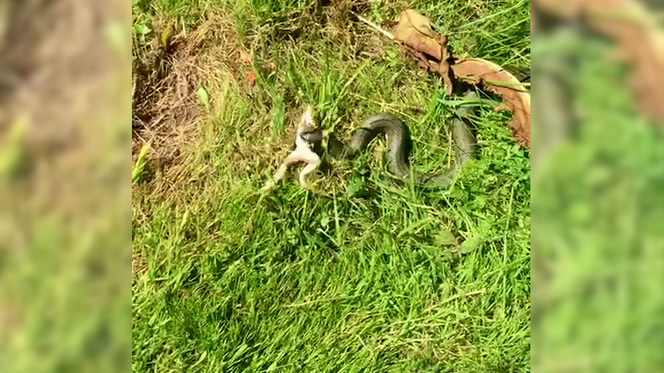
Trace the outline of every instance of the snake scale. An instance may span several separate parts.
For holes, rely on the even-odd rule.
[[[332,158],[339,160],[351,160],[367,148],[371,141],[384,134],[387,138],[386,166],[393,177],[406,181],[411,180],[411,169],[409,161],[412,141],[409,129],[402,120],[392,114],[382,113],[367,118],[362,126],[356,130],[348,146],[331,133],[328,137],[327,152]],[[451,124],[452,135],[455,155],[455,164],[444,172],[425,174],[412,170],[413,181],[417,184],[423,186],[446,186],[451,182],[453,177],[467,161],[472,158],[476,150],[476,142],[475,138],[463,120],[472,114],[473,108],[463,104],[457,110]],[[463,96],[467,99],[477,98],[477,93],[468,90]],[[320,136],[312,134],[310,141],[320,140]]]

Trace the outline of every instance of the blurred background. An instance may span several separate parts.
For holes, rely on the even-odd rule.
[[[54,0],[0,1],[0,372],[32,372],[117,371],[130,369],[130,248],[130,176],[131,15],[128,3],[119,1]]]
[[[664,121],[664,66],[663,1],[580,0],[548,1],[538,0],[531,5],[533,99],[532,152],[532,207],[533,219],[531,239],[532,369],[538,372],[655,372],[664,369],[661,347],[664,343],[664,235],[664,146],[661,132]]]
[[[664,371],[664,150],[661,133],[664,120],[664,3],[659,0],[532,0],[532,93],[533,97],[532,156],[532,370],[538,372],[658,372]],[[130,66],[130,5],[116,0],[101,2],[78,0],[0,1],[0,370],[4,372],[112,372],[130,368],[131,199]]]

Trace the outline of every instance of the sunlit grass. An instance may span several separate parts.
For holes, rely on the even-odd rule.
[[[505,124],[509,116],[486,107],[472,120],[478,139],[479,153],[450,188],[427,191],[391,185],[376,154],[384,145],[379,144],[353,164],[335,164],[332,174],[319,176],[322,195],[301,190],[290,178],[264,198],[256,192],[272,174],[289,149],[295,119],[307,103],[315,105],[324,127],[347,139],[366,116],[385,110],[401,116],[412,129],[414,143],[413,166],[422,171],[443,170],[452,162],[446,121],[454,110],[437,77],[425,74],[394,45],[363,24],[349,20],[350,2],[339,2],[331,8],[304,1],[193,2],[187,7],[161,0],[149,13],[138,13],[141,22],[164,18],[193,26],[214,14],[232,22],[232,41],[252,53],[256,84],[250,87],[235,56],[213,39],[204,59],[215,63],[205,67],[209,108],[197,126],[199,134],[193,143],[182,144],[180,164],[149,182],[136,185],[134,199],[134,253],[148,263],[133,283],[133,367],[135,371],[368,371],[437,371],[479,372],[528,371],[530,334],[530,168],[528,152],[517,146]],[[456,52],[524,68],[529,66],[529,3],[524,1],[443,3],[422,0],[414,5],[449,36]],[[369,5],[366,16],[378,22],[396,17],[405,4]]]

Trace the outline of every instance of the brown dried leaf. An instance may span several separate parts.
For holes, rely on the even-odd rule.
[[[439,73],[445,82],[447,93],[452,95],[452,83],[449,74],[449,65],[448,60],[450,56],[447,46],[447,38],[436,33],[432,28],[429,19],[414,10],[410,9],[402,12],[394,34],[394,38],[405,45],[407,50],[416,60],[420,66],[429,70]]]
[[[432,29],[429,19],[420,14],[416,10],[409,9],[401,13],[399,21],[394,34],[395,39],[414,49],[430,56],[439,61],[441,60],[441,47],[437,41],[437,35]]]
[[[251,86],[255,84],[256,77],[254,72],[251,66],[252,62],[252,57],[249,53],[244,50],[240,49],[239,52],[239,60],[245,64],[245,78],[248,84]]]
[[[399,22],[395,30],[394,36],[395,40],[402,42],[411,56],[417,61],[420,66],[430,71],[437,72],[444,80],[448,94],[452,94],[452,84],[449,72],[450,66],[457,78],[476,84],[483,83],[484,88],[502,97],[503,102],[500,108],[512,112],[513,116],[509,123],[518,142],[525,146],[530,147],[530,94],[516,78],[499,66],[487,61],[479,59],[468,59],[460,61],[453,65],[449,64],[450,54],[447,48],[447,38],[433,31],[429,19],[414,10],[409,9],[401,13]]]
[[[513,135],[518,142],[524,146],[530,148],[530,94],[517,78],[500,66],[488,61],[476,58],[467,58],[469,59],[460,60],[451,66],[455,76],[458,79],[473,84],[481,84],[487,90],[502,97],[502,103],[496,110],[509,110],[512,114],[512,118],[508,124],[511,127]]]
[[[246,75],[247,83],[248,81],[249,85],[254,85],[255,83],[256,77],[254,72],[250,69],[248,69]]]

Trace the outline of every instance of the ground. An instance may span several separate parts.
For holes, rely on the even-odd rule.
[[[516,143],[506,125],[510,115],[483,108],[473,120],[480,152],[448,189],[430,190],[392,186],[381,165],[379,142],[367,156],[351,164],[338,164],[330,175],[318,175],[318,193],[303,191],[291,177],[268,197],[257,193],[289,150],[296,119],[307,104],[316,105],[323,126],[347,139],[364,117],[383,110],[399,115],[410,126],[414,141],[413,165],[421,171],[444,169],[450,161],[445,123],[454,107],[437,77],[420,70],[399,47],[355,18],[355,12],[388,29],[402,10],[411,7],[428,16],[439,32],[448,36],[454,55],[479,57],[517,69],[530,69],[530,3],[526,1],[420,1],[164,0],[134,2],[134,54],[133,319],[133,371],[247,372],[258,371],[367,372],[529,372],[530,351],[530,154]],[[138,154],[145,143],[151,145],[144,157]]]

